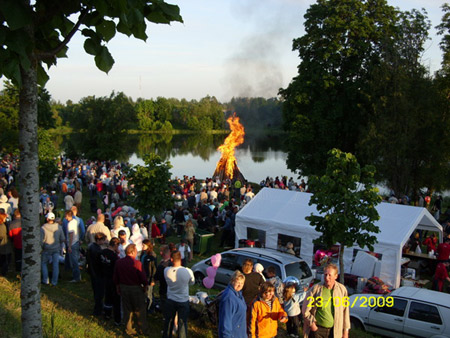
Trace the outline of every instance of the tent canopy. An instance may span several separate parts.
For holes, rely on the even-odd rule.
[[[247,238],[247,228],[254,228],[266,232],[266,247],[277,248],[277,238],[279,234],[283,234],[301,238],[301,256],[310,264],[312,263],[313,251],[313,245],[312,241],[320,235],[305,218],[312,214],[319,215],[315,206],[308,206],[312,194],[278,189],[264,188],[236,215],[236,241]],[[376,208],[381,218],[374,223],[379,227],[380,232],[374,235],[378,238],[378,243],[374,245],[375,251],[392,258],[388,265],[395,265],[388,268],[400,270],[400,262],[402,249],[416,228],[439,232],[440,240],[442,236],[442,227],[425,208],[386,203],[379,203]],[[398,286],[400,280],[398,272],[391,284]],[[346,267],[351,262],[352,258],[346,260]]]

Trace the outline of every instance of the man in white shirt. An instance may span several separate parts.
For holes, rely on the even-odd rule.
[[[189,286],[194,284],[195,280],[192,270],[181,265],[181,255],[179,251],[174,251],[171,255],[172,266],[165,268],[164,273],[165,279],[167,283],[167,300],[164,313],[165,320],[164,325],[163,338],[171,336],[174,324],[175,315],[178,314],[178,338],[186,338],[187,336],[188,327],[187,322],[189,314]]]
[[[80,249],[78,221],[73,217],[73,212],[70,210],[66,212],[65,217],[68,223],[67,225],[68,233],[68,242],[67,253],[65,253],[69,255],[72,271],[72,280],[69,282],[78,282],[81,280],[81,276],[79,268]]]

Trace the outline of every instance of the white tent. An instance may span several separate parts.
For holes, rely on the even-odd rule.
[[[301,238],[300,256],[311,265],[313,260],[314,253],[313,242],[319,235],[305,218],[312,214],[319,214],[315,207],[308,204],[312,194],[278,189],[264,188],[236,215],[236,246],[240,239],[247,239],[247,229],[249,228],[265,231],[265,247],[277,249],[279,234]],[[396,288],[400,286],[402,249],[415,229],[438,231],[440,240],[442,236],[442,227],[425,208],[386,203],[381,203],[376,207],[381,219],[375,223],[380,229],[380,233],[376,234],[378,241],[374,246],[374,252],[382,255],[379,270],[376,275],[386,283]],[[344,256],[345,272],[350,272],[353,259],[353,249],[369,249],[359,248],[356,244],[353,248],[345,248]]]

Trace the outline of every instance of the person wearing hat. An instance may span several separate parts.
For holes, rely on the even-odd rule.
[[[9,219],[11,218],[11,214],[12,210],[11,205],[8,201],[8,197],[6,195],[2,194],[0,197],[0,208],[4,209],[5,213],[7,214]]]
[[[42,254],[41,261],[42,279],[42,283],[47,285],[49,284],[48,269],[47,264],[51,262],[53,267],[52,272],[51,285],[56,286],[58,281],[59,271],[59,259],[65,238],[63,230],[58,223],[55,222],[55,214],[51,212],[47,214],[47,222],[41,228],[41,234]]]

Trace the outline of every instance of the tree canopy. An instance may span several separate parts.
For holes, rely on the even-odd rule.
[[[298,50],[301,61],[298,74],[287,88],[280,90],[283,100],[284,127],[289,133],[289,144],[288,167],[293,170],[298,169],[302,176],[325,173],[327,151],[334,147],[356,154],[362,163],[373,164],[377,167],[377,180],[384,182],[398,195],[415,193],[420,187],[441,188],[449,169],[448,137],[449,121],[446,105],[448,100],[440,93],[438,82],[430,77],[426,69],[421,63],[421,58],[428,35],[430,24],[425,10],[415,10],[403,12],[388,5],[387,1],[363,0],[338,1],[320,0],[309,8],[305,16],[305,34],[293,42],[293,49]]]
[[[339,255],[340,271],[344,272],[344,265],[343,256],[345,247],[351,247],[356,243],[360,248],[372,250],[377,238],[374,234],[381,230],[373,223],[380,218],[375,207],[382,200],[374,183],[375,168],[371,165],[361,168],[355,156],[350,153],[345,153],[335,148],[328,152],[329,156],[325,174],[321,176],[310,176],[308,185],[313,194],[308,205],[315,205],[320,215],[312,214],[306,218],[321,236],[314,242],[324,244],[329,248],[335,244],[340,244],[340,251]],[[340,273],[340,279],[343,284],[344,274]]]
[[[143,215],[155,215],[161,212],[171,205],[172,199],[169,183],[171,177],[170,168],[172,167],[168,161],[163,162],[159,156],[153,153],[151,153],[144,156],[143,160],[146,166],[137,165],[131,168],[128,174],[131,187],[130,203],[134,207]]]

